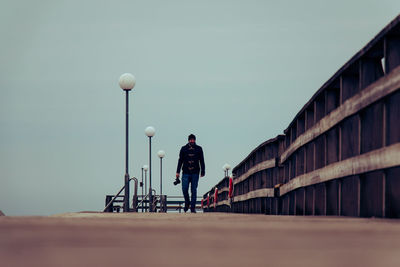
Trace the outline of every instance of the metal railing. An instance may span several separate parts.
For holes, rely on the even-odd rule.
[[[142,207],[144,212],[148,211],[159,212],[177,211],[180,212],[184,209],[185,202],[183,196],[176,196],[158,195],[157,196],[154,191],[153,196],[153,204],[152,208],[146,205],[149,203],[149,194],[141,196],[138,196],[138,202],[136,208],[139,209]],[[196,203],[196,210],[201,212],[201,197],[198,197]]]
[[[144,209],[145,210],[149,209],[149,211],[154,212],[155,212],[157,207],[158,195],[157,197],[156,192],[153,188],[152,190],[153,202],[152,204],[151,202],[148,208],[147,205],[149,202],[150,193],[146,195],[142,195],[141,198],[142,198],[140,202],[139,201],[135,207],[137,210],[140,206],[142,209],[142,213]]]
[[[137,190],[138,182],[137,178],[133,177],[131,178],[130,178],[128,182],[129,182],[132,180],[136,181],[135,182],[134,192],[133,201],[133,209],[130,209],[130,211],[137,212],[136,204],[137,200]],[[118,197],[120,197],[121,193],[125,188],[125,184],[119,191],[106,205],[103,211],[104,212],[108,211],[110,207],[111,207]],[[123,195],[122,197],[124,197]]]
[[[132,208],[127,210],[130,212],[137,212],[141,208],[143,213],[148,211],[153,212],[166,212],[169,210],[177,211],[181,212],[184,208],[185,201],[183,196],[173,196],[167,197],[167,195],[157,195],[156,190],[152,189],[152,197],[153,203],[150,203],[150,193],[143,195],[137,196],[138,181],[135,177],[131,177],[128,181],[134,180],[134,193],[132,201]],[[121,194],[125,188],[125,184],[118,192],[116,195],[106,195],[106,204],[103,212],[113,212],[115,209],[118,213],[123,206],[114,206],[114,203],[125,203],[124,198],[126,197]],[[196,203],[196,210],[201,210],[200,203],[201,197],[198,197]],[[122,200],[118,200],[118,198],[122,198]]]

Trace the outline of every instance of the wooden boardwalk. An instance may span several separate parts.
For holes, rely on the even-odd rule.
[[[20,266],[56,267],[69,266],[195,266],[328,266],[400,266],[400,220],[329,217],[305,217],[211,213],[183,214],[115,213],[71,213],[47,217],[0,217],[0,266]]]
[[[207,203],[205,211],[270,214],[275,215],[316,215],[362,217],[400,218],[400,126],[399,122],[400,110],[400,15],[398,15],[369,42],[322,85],[297,114],[282,134],[263,142],[248,154],[232,171],[232,181],[226,176],[203,195],[203,203]],[[243,121],[237,120],[236,127],[240,127]],[[254,123],[269,123],[260,120]]]

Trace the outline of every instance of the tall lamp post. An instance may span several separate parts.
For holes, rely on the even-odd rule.
[[[160,159],[160,197],[162,194],[162,160],[165,156],[165,152],[163,150],[159,150],[157,154]]]
[[[147,175],[148,165],[144,165],[143,168],[143,169],[145,173],[145,194],[147,194]],[[141,204],[143,205],[146,203],[144,202]],[[147,205],[145,205],[146,207],[146,212],[147,210]]]
[[[126,152],[126,162],[125,175],[124,179],[125,187],[124,191],[125,193],[124,202],[124,206],[123,211],[128,213],[129,209],[129,180],[128,159],[128,147],[129,141],[128,143],[129,138],[128,135],[129,131],[128,127],[129,111],[129,91],[133,89],[135,85],[136,81],[135,77],[131,74],[129,73],[125,73],[120,76],[119,80],[119,84],[122,90],[123,89],[126,93]]]
[[[149,204],[150,212],[154,211],[152,206],[153,202],[152,191],[152,173],[151,154],[151,138],[155,135],[155,131],[154,127],[150,126],[145,129],[145,133],[148,138],[149,136],[149,198],[150,206]]]

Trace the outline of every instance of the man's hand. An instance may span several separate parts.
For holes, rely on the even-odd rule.
[[[206,174],[201,174],[200,177],[204,177],[205,175]]]
[[[176,178],[179,178],[180,176],[180,174],[178,173],[176,173]]]

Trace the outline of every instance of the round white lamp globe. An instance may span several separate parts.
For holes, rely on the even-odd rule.
[[[155,135],[155,131],[154,127],[150,126],[146,128],[145,131],[146,136],[151,137],[153,137]]]
[[[225,164],[226,168],[226,170],[230,170],[231,168],[232,167],[228,164]]]
[[[165,152],[162,150],[160,150],[160,152],[159,150],[157,154],[159,158],[161,158],[165,157]]]
[[[227,169],[227,164],[224,164],[222,168],[223,168],[224,171],[228,170]]]
[[[143,168],[146,172],[148,169],[148,165],[144,165]]]
[[[121,88],[122,89],[128,91],[134,88],[136,81],[135,77],[131,74],[129,73],[125,73],[121,75],[119,79],[119,84]]]

